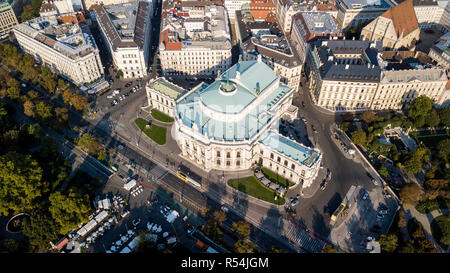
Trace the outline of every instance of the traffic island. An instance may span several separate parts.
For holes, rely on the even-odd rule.
[[[267,202],[277,205],[282,205],[285,203],[285,199],[263,185],[253,176],[248,176],[250,177],[245,177],[237,179],[232,179],[228,180],[227,184],[232,187],[246,194]],[[275,201],[275,196],[277,198]]]
[[[149,125],[147,121],[141,118],[139,118],[135,120],[136,125],[151,139],[155,142],[160,145],[164,145],[166,142],[166,129],[165,127],[161,127],[153,124]]]
[[[155,109],[152,109],[151,112],[151,116],[155,119],[161,122],[168,123],[170,123],[174,121],[175,120],[171,117],[167,115],[162,112]]]

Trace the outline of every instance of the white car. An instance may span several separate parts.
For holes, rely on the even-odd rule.
[[[109,99],[111,99],[115,96],[113,95],[108,95],[107,98]]]
[[[227,207],[223,205],[221,208],[221,210],[225,211],[223,212],[228,212],[228,208]]]
[[[377,180],[374,178],[371,179],[371,180],[373,184],[377,186],[378,184]]]
[[[113,91],[114,96],[115,95],[120,93],[121,92],[117,89]]]

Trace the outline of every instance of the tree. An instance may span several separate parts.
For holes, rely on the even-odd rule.
[[[237,253],[252,253],[254,252],[255,244],[247,240],[239,239],[241,240],[236,241],[235,245],[234,246],[234,251]]]
[[[232,225],[232,231],[238,234],[241,239],[247,239],[250,234],[250,227],[248,223],[244,221],[240,221],[238,222],[233,222]]]
[[[117,77],[122,78],[124,76],[123,71],[119,69],[117,73]]]
[[[99,149],[99,145],[96,139],[87,133],[86,133],[82,135],[82,137],[78,140],[78,144],[76,144],[86,151],[91,155],[96,155]]]
[[[39,97],[39,93],[35,91],[31,90],[27,92],[27,94],[30,100],[32,100],[32,101],[38,98]]]
[[[38,139],[40,136],[42,132],[42,127],[38,124],[40,123],[35,123],[33,124],[28,126],[28,134],[33,136]]]
[[[410,183],[403,186],[399,193],[400,198],[405,205],[410,205],[415,206],[423,195],[423,193],[420,187],[417,183]]]
[[[222,222],[226,221],[227,217],[225,212],[222,210],[216,210],[218,211],[214,211],[213,216],[214,220],[218,222],[218,223],[222,223]]]
[[[408,241],[404,246],[400,247],[398,252],[401,253],[415,253],[415,249],[414,245],[412,241]]]
[[[34,103],[30,100],[26,100],[23,105],[24,110],[24,114],[30,117],[34,117],[36,113],[35,112],[35,107]]]
[[[214,241],[220,242],[222,240],[223,234],[223,233],[217,225],[217,222],[213,219],[209,218],[206,222],[202,227],[202,231],[209,237]]]
[[[0,215],[8,215],[10,209],[11,210],[22,212],[29,211],[37,205],[36,199],[42,195],[42,188],[43,184],[41,180],[42,176],[42,170],[39,166],[36,160],[33,160],[30,155],[25,155],[14,152],[8,152],[8,153],[0,157]]]
[[[55,108],[55,115],[57,120],[59,124],[64,125],[68,125],[69,117],[68,113],[68,109],[63,107],[57,107],[59,108]]]
[[[42,66],[40,75],[41,83],[44,89],[46,89],[48,92],[53,94],[55,90],[57,83],[52,72],[46,67]]]
[[[369,124],[373,122],[374,120],[375,122],[376,117],[374,112],[372,111],[366,111],[362,113],[361,118],[366,124]]]
[[[386,179],[388,177],[389,173],[385,166],[382,166],[378,171],[382,177]]]
[[[403,209],[399,211],[399,215],[398,216],[399,218],[398,222],[398,226],[399,228],[403,228],[406,227],[407,223],[406,221],[405,214],[404,210]]]
[[[286,253],[288,252],[282,249],[280,249],[274,246],[271,246],[271,248],[267,250],[267,253]]]
[[[62,79],[58,79],[57,86],[57,90],[58,92],[62,92],[68,89],[69,87],[69,85]]]
[[[424,95],[421,95],[412,101],[408,110],[408,116],[412,121],[413,119],[414,126],[417,128],[423,127],[424,124],[425,126],[425,117],[428,116],[432,109],[432,100],[428,97]]]
[[[426,117],[425,120],[425,124],[429,127],[435,127],[439,125],[440,121],[437,111],[435,109],[431,109],[429,113]]]
[[[412,118],[413,120],[417,118],[419,116],[425,116],[431,111],[433,102],[430,98],[424,95],[421,95],[412,101],[408,110],[408,117]]]
[[[88,217],[90,212],[90,205],[89,196],[86,194],[81,194],[80,192],[71,189],[67,194],[63,194],[58,191],[50,194],[49,198],[51,205],[49,209],[53,219],[61,226],[59,231],[61,234],[65,234],[73,229],[77,228],[80,223],[84,223],[88,221]]]
[[[35,112],[36,114],[41,120],[46,121],[53,117],[53,115],[51,111],[52,107],[53,106],[49,103],[44,101],[39,101],[35,106]]]
[[[20,96],[20,90],[18,88],[14,87],[10,87],[6,89],[6,93],[7,97],[13,100],[18,99]]]
[[[48,249],[50,246],[49,242],[57,240],[60,228],[59,226],[51,216],[47,210],[42,208],[43,209],[36,210],[31,213],[30,217],[24,220],[23,229],[23,234],[28,237],[30,244],[38,247],[42,249]]]
[[[31,5],[26,5],[23,7],[23,11],[21,15],[20,16],[21,21],[24,22],[33,19],[35,17],[33,13],[33,9]]]
[[[365,146],[367,142],[366,135],[365,131],[361,130],[360,130],[353,132],[353,133],[351,138],[354,143],[358,145]]]
[[[450,126],[450,106],[448,106],[444,108],[439,110],[439,115],[440,121],[443,126]]]
[[[398,245],[398,237],[394,234],[382,234],[378,240],[379,244],[380,242],[381,249],[382,251],[387,252],[393,252],[397,249]]]
[[[321,252],[322,253],[337,253],[337,251],[333,246],[327,245],[326,245]]]
[[[105,151],[104,150],[100,150],[98,153],[98,155],[97,159],[100,161],[105,161],[107,157],[107,155]]]
[[[443,140],[442,140],[437,144],[436,149],[438,153],[439,158],[446,161],[447,162],[449,161],[450,151],[450,139],[445,139]]]
[[[429,155],[430,153],[428,149],[424,148],[421,147],[414,151],[404,163],[405,168],[406,170],[415,174],[419,173],[422,169],[423,164],[424,164],[428,162]]]

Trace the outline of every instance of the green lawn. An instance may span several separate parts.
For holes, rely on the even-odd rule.
[[[249,176],[251,177],[247,177],[236,179],[231,179],[226,183],[230,186],[240,191],[257,198],[277,205],[281,205],[285,203],[285,199],[279,196],[277,200],[274,200],[275,193],[260,183],[254,176]]]
[[[158,110],[154,109],[152,109],[151,112],[152,117],[159,121],[164,122],[173,122],[174,120],[174,119]]]
[[[437,217],[432,221],[430,226],[431,226],[432,235],[441,247],[446,250],[448,247],[448,245],[440,241],[445,234],[448,238],[450,231],[450,219],[449,214],[446,215],[442,215]]]
[[[272,182],[276,183],[283,186],[287,188],[294,185],[294,183],[290,181],[289,181],[281,176],[266,168],[261,168],[262,173],[264,174],[266,178],[267,178]]]
[[[140,129],[150,138],[158,144],[163,146],[166,142],[166,128],[164,127],[157,126],[153,124],[151,125],[149,129],[145,128],[148,123],[149,122],[141,118],[139,118],[135,120],[135,122]]]
[[[440,136],[420,136],[419,135],[418,140],[423,142],[424,145],[428,148],[433,148],[442,140],[450,138],[450,135],[442,135]]]
[[[450,206],[450,199],[446,199],[439,196],[436,199],[432,200],[427,200],[419,202],[416,206],[415,209],[421,213],[425,214],[432,211],[439,209],[448,209]]]

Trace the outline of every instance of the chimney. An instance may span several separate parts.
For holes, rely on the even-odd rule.
[[[258,62],[262,62],[262,55],[260,54],[258,54],[257,59]]]
[[[349,64],[346,64],[345,67],[345,69],[348,69],[349,68]]]
[[[238,71],[236,71],[236,79],[240,79],[240,72]]]

